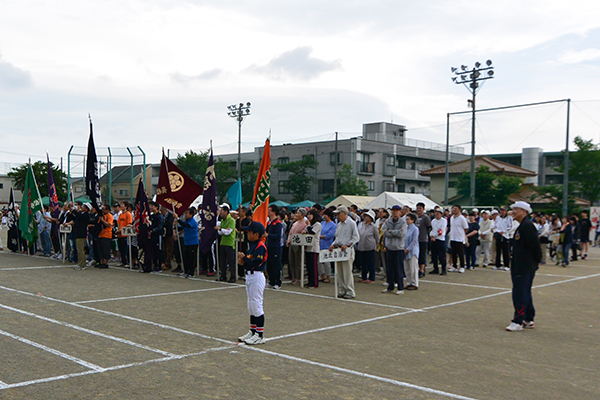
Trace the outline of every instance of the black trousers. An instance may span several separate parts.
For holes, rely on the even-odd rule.
[[[431,247],[432,259],[433,267],[434,271],[439,271],[438,264],[441,265],[441,271],[444,272],[446,271],[446,256],[445,241],[437,240],[431,242]]]
[[[535,316],[535,310],[533,305],[531,289],[535,273],[516,275],[511,272],[512,283],[513,281],[512,298],[515,311],[512,322],[519,324],[521,324],[525,321],[533,321]]]
[[[387,266],[386,273],[387,277],[388,289],[390,291],[394,290],[394,284],[397,283],[398,285],[398,290],[403,290],[404,286],[403,284],[404,272],[404,250],[387,250]]]
[[[192,245],[185,245],[183,249],[183,258],[184,270],[186,274],[190,275],[194,275],[196,268],[197,258],[198,244]]]
[[[269,284],[273,286],[281,286],[282,282],[282,265],[281,261],[282,251],[282,247],[278,246],[279,247],[268,247],[267,267],[267,271],[269,280]]]
[[[230,279],[236,279],[236,273],[237,265],[235,251],[234,247],[221,245],[219,248],[220,254],[219,252],[220,260],[219,258],[220,268],[220,278],[227,278],[227,271],[229,268],[230,274]]]
[[[509,240],[503,237],[496,237],[496,261],[495,266],[498,267],[501,265],[501,256],[504,263],[504,267],[510,267],[510,244]]]
[[[121,264],[126,265],[128,264],[128,250],[127,237],[118,237],[117,239],[117,243],[120,256],[121,260]]]
[[[453,267],[456,268],[457,266],[457,261],[461,262],[460,263],[460,268],[464,268],[465,266],[465,254],[464,245],[462,242],[452,241],[449,243],[451,244],[452,254]]]

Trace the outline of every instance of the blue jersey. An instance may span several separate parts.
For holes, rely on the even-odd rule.
[[[263,242],[259,240],[260,241],[250,242],[249,245],[249,249],[244,257],[244,267],[246,271],[264,271],[266,266],[267,254],[267,248]]]

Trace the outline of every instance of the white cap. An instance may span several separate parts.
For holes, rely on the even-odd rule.
[[[498,211],[494,209],[493,211],[492,209],[491,215],[494,215],[500,213]]]
[[[226,208],[228,211],[231,210],[231,206],[230,208],[229,204],[225,203],[222,204],[218,207],[222,208]]]
[[[512,208],[510,209],[518,208],[522,209],[528,212],[528,213],[532,213],[533,212],[531,206],[527,203],[523,201],[518,201],[516,202],[510,206]]]
[[[375,219],[375,212],[372,210],[370,210],[366,212],[365,215],[367,215],[372,218],[370,219],[373,221],[375,221],[376,217]]]
[[[486,210],[482,210],[481,214],[488,214],[490,213]]]
[[[87,211],[90,211],[92,210],[92,205],[89,203],[85,203],[81,205],[84,206],[89,210]]]
[[[480,211],[476,208],[473,208],[472,211],[474,212],[478,212]]]

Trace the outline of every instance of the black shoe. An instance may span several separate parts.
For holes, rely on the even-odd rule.
[[[439,269],[435,269],[431,271],[430,270],[429,274],[438,274],[439,276],[440,272]]]
[[[419,278],[424,278],[426,274],[424,273],[426,272],[419,272]]]
[[[226,282],[230,283],[234,283],[236,282],[236,278],[231,278]]]
[[[447,275],[447,273],[444,269],[439,275]]]
[[[219,277],[217,281],[221,281],[226,282],[227,280],[227,278],[222,276],[220,277]]]
[[[102,269],[107,269],[109,268],[107,264],[99,264],[97,267],[97,268]]]

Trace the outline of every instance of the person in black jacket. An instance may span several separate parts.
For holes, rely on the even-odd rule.
[[[162,257],[161,250],[161,239],[163,235],[164,222],[164,218],[161,213],[160,215],[158,203],[151,201],[149,204],[149,209],[151,213],[150,217],[151,225],[151,233],[150,240],[152,244],[153,249],[152,272],[162,272],[161,261]]]
[[[513,319],[510,325],[506,327],[506,331],[521,331],[525,328],[530,329],[534,328],[534,322],[535,310],[533,304],[531,290],[534,277],[542,258],[541,249],[539,242],[537,230],[527,215],[533,211],[529,204],[521,200],[510,206],[514,211],[514,217],[520,224],[516,230],[514,235],[511,266],[511,276],[513,284],[512,295],[513,303],[515,311]]]

